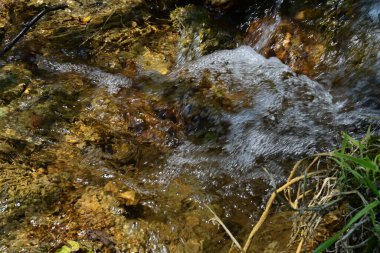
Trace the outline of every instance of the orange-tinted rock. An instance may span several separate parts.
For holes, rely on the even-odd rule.
[[[291,67],[294,71],[311,76],[316,74],[314,67],[320,64],[325,54],[326,48],[326,43],[320,34],[305,29],[295,22],[289,19],[277,20],[280,18],[265,17],[265,18],[257,20],[251,24],[247,32],[245,42],[254,47],[266,57],[276,57]],[[268,31],[268,27],[272,27],[273,31]],[[300,13],[298,17],[299,18],[303,17]]]

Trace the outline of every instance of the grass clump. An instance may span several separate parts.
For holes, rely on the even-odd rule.
[[[296,197],[292,196],[290,188],[286,197],[288,202],[298,213],[293,226],[293,235],[290,243],[299,242],[298,252],[306,251],[315,253],[326,252],[379,252],[380,248],[380,188],[380,137],[374,136],[369,132],[359,141],[344,132],[341,148],[333,152],[319,155],[307,169],[317,169],[324,164],[326,173],[307,181],[298,186]],[[333,226],[327,221],[333,218],[340,221]],[[304,200],[297,202],[298,198]],[[310,197],[305,196],[308,192]],[[317,159],[319,164],[315,163]]]
[[[252,244],[253,238],[258,233],[265,221],[270,215],[270,210],[276,198],[289,209],[297,213],[293,220],[293,232],[288,246],[288,250],[297,243],[296,253],[305,252],[319,253],[323,252],[366,253],[380,252],[380,136],[371,135],[370,131],[359,141],[344,133],[341,148],[333,152],[317,154],[312,158],[306,158],[299,161],[295,164],[285,184],[280,187],[273,186],[273,191],[260,218],[249,234],[244,245],[240,245],[228,229],[212,210],[211,211],[233,241],[230,252],[248,252],[250,248],[255,248]]]
[[[362,140],[357,140],[344,133],[342,146],[339,150],[332,153],[331,158],[337,165],[335,168],[338,177],[337,186],[341,193],[353,193],[345,195],[344,199],[349,205],[349,212],[346,218],[346,224],[341,230],[317,247],[313,252],[317,253],[322,252],[335,245],[335,251],[352,252],[375,252],[380,244],[380,210],[378,206],[380,205],[380,194],[379,190],[380,182],[380,171],[379,167],[380,161],[380,138],[372,136],[369,132]]]

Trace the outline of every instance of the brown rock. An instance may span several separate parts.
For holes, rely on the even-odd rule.
[[[266,17],[253,22],[249,28],[245,40],[249,44],[257,49],[262,54],[267,57],[276,57],[292,68],[296,72],[312,76],[316,74],[314,69],[316,65],[320,64],[325,54],[326,47],[320,34],[307,30],[296,23],[288,19],[284,19],[279,21],[272,17]],[[296,18],[301,19],[303,18],[302,13],[298,13]],[[273,27],[274,30],[268,34],[268,27]],[[266,39],[262,40],[264,36]]]

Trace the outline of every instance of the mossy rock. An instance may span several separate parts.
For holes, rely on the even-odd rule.
[[[211,15],[203,6],[187,5],[186,6],[177,8],[169,14],[174,26],[179,30],[181,36],[179,42],[180,49],[179,50],[179,56],[177,56],[177,64],[181,65],[186,62],[196,59],[203,55],[211,53],[217,49],[227,49],[234,48],[238,39],[239,31],[233,30],[229,26],[224,26],[213,17]]]

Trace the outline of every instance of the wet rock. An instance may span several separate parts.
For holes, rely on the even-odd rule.
[[[167,18],[168,13],[167,8],[173,4],[168,2],[163,5],[159,0],[156,4],[146,3],[138,0],[132,1],[115,1],[105,3],[94,1],[79,2],[75,1],[67,1],[69,9],[49,15],[39,22],[38,28],[28,33],[19,47],[19,54],[23,57],[33,54],[52,56],[61,60],[70,60],[75,56],[111,72],[124,72],[134,78],[139,71],[156,71],[162,74],[167,74],[173,67],[211,52],[219,48],[233,48],[236,44],[237,30],[226,22],[213,18],[204,7],[192,5],[177,8],[170,13],[171,20]],[[27,4],[23,2],[18,3],[14,10],[22,14],[27,8],[29,16],[42,5],[61,3],[60,1],[32,1]],[[28,19],[28,15],[23,15],[12,21],[21,23]],[[17,28],[8,32],[6,37],[11,37],[11,32],[15,33]]]
[[[105,193],[101,188],[89,187],[84,191],[78,191],[71,195],[71,204],[67,205],[63,203],[58,206],[62,208],[59,216],[46,218],[32,217],[34,228],[34,236],[40,240],[38,245],[26,245],[23,249],[40,249],[45,248],[49,245],[60,245],[59,241],[65,242],[69,240],[77,241],[80,245],[97,250],[114,252],[115,250],[121,252],[138,250],[137,252],[143,250],[147,251],[158,248],[181,247],[182,243],[179,238],[187,241],[185,248],[194,250],[201,249],[201,238],[195,239],[193,234],[182,230],[180,226],[184,223],[175,223],[167,224],[166,222],[156,221],[147,222],[136,218],[126,218],[128,209],[120,204],[115,195]],[[52,243],[51,237],[49,241],[40,237],[46,228],[54,232],[56,237],[61,239]],[[5,245],[10,246],[10,249],[14,249],[18,246],[12,245],[13,239]],[[179,229],[180,234],[176,235],[174,228]],[[28,230],[24,232],[30,235],[31,232]],[[202,215],[194,213],[189,215]],[[26,235],[22,234],[21,238]],[[81,194],[78,198],[77,194]]]
[[[259,50],[261,53],[267,57],[275,56],[291,67],[295,71],[299,73],[306,74],[310,76],[314,76],[319,73],[315,67],[320,64],[326,52],[326,44],[320,34],[307,32],[290,20],[286,20],[282,19],[279,24],[277,20],[268,19],[264,19],[251,23],[249,28],[246,39],[248,43],[254,45],[254,48]],[[276,31],[270,38],[263,38],[268,34],[264,34],[264,30],[271,26],[275,27]]]
[[[347,96],[354,100],[354,104],[364,104],[366,100],[378,94],[380,90],[373,84],[380,82],[375,70],[379,62],[377,54],[379,42],[377,34],[379,29],[378,24],[378,15],[379,5],[374,1],[342,1],[330,1],[323,3],[305,3],[301,1],[284,2],[276,8],[252,17],[245,41],[267,57],[275,56],[293,68],[297,72],[306,74],[332,88],[333,94],[341,97]]]
[[[119,194],[119,197],[123,199],[124,200],[126,205],[136,205],[139,201],[139,200],[135,191],[127,191]]]
[[[124,27],[109,28],[106,32],[98,34],[89,40],[90,47],[100,49],[95,55],[95,63],[100,66],[115,71],[122,69],[131,65],[135,65],[146,71],[156,71],[162,74],[167,74],[175,62],[175,48],[178,37],[167,22],[156,23],[154,20],[150,21],[150,16],[146,16],[147,20],[126,20]],[[117,61],[112,66],[112,59]]]
[[[237,7],[242,6],[244,6],[250,3],[256,2],[253,0],[254,1],[240,0],[204,0],[203,2],[207,5],[212,7],[213,8],[217,8],[220,10],[224,10],[233,9],[233,7],[239,8]]]
[[[229,2],[231,2],[231,0],[210,0],[209,2],[212,4],[217,5],[221,5],[225,4]]]
[[[170,15],[174,25],[180,32],[179,46],[180,48],[177,57],[177,66],[180,66],[189,61],[196,59],[217,49],[235,48],[236,42],[237,31],[231,29],[231,27],[221,25],[217,25],[217,20],[213,19],[205,8],[193,5],[188,5],[184,7],[179,7],[172,11]]]
[[[21,248],[25,242],[19,241],[16,239],[11,241],[5,238],[12,238],[12,236],[16,236],[29,220],[33,218],[36,213],[50,210],[54,210],[57,204],[64,194],[63,188],[59,188],[56,183],[52,182],[51,175],[47,175],[43,169],[31,168],[21,164],[13,165],[1,164],[1,182],[2,187],[1,196],[1,209],[0,220],[1,232],[0,241],[2,245],[11,246],[11,249]]]
[[[5,105],[9,104],[13,100],[21,96],[31,82],[32,73],[23,66],[22,65],[18,66],[16,65],[10,64],[1,67],[0,74],[0,83],[2,84],[0,88],[0,105]]]
[[[177,138],[180,131],[179,123],[169,118],[164,120],[153,105],[157,105],[164,110],[169,106],[157,96],[134,89],[119,89],[117,93],[111,94],[106,87],[97,86],[79,73],[50,73],[43,70],[38,80],[26,66],[8,65],[1,70],[0,75],[4,82],[2,97],[7,102],[2,104],[1,113],[0,155],[3,192],[1,192],[1,230],[7,232],[1,234],[0,239],[5,251],[47,251],[71,239],[75,240],[90,224],[92,229],[104,229],[110,237],[116,236],[115,245],[107,244],[98,238],[81,237],[85,243],[101,249],[108,250],[119,247],[125,249],[129,247],[124,245],[129,244],[144,248],[146,232],[138,239],[137,234],[132,234],[129,241],[125,242],[125,235],[131,231],[112,232],[115,220],[121,220],[120,228],[132,222],[121,214],[126,211],[126,204],[136,205],[137,197],[126,199],[124,194],[121,198],[118,193],[126,193],[131,189],[117,186],[117,193],[109,189],[103,191],[98,189],[109,180],[136,169],[151,168],[160,162],[160,156],[166,152],[172,140]],[[89,185],[96,186],[93,193],[83,194],[83,188]],[[60,235],[54,238],[46,233],[52,229]],[[105,223],[87,223],[95,218]],[[74,203],[78,210],[74,212],[71,208]],[[19,83],[27,83],[28,87],[24,88]],[[79,221],[78,217],[82,217],[84,222]],[[151,226],[147,221],[144,226]],[[4,94],[15,94],[10,97]],[[36,224],[31,228],[30,223]],[[25,241],[31,242],[25,245]]]
[[[69,7],[68,9],[48,14],[43,20],[38,23],[36,29],[28,33],[19,47],[26,49],[19,52],[25,54],[32,53],[71,59],[74,55],[86,59],[94,57],[93,61],[99,66],[116,71],[121,69],[119,59],[126,53],[132,54],[136,59],[142,51],[147,51],[147,54],[161,57],[164,65],[160,70],[166,72],[162,68],[170,67],[170,55],[173,51],[160,54],[156,49],[152,52],[149,47],[158,41],[167,43],[172,41],[163,39],[165,32],[171,37],[169,23],[155,21],[152,12],[142,0],[100,2],[96,1],[53,1],[21,1],[14,3],[13,10],[18,16],[5,25],[14,28],[6,33],[6,37],[10,38],[17,33],[20,25],[25,22],[43,6],[66,3]],[[147,65],[149,60],[140,59],[141,63]],[[4,5],[4,12],[9,6]],[[147,69],[154,68],[154,64]]]

